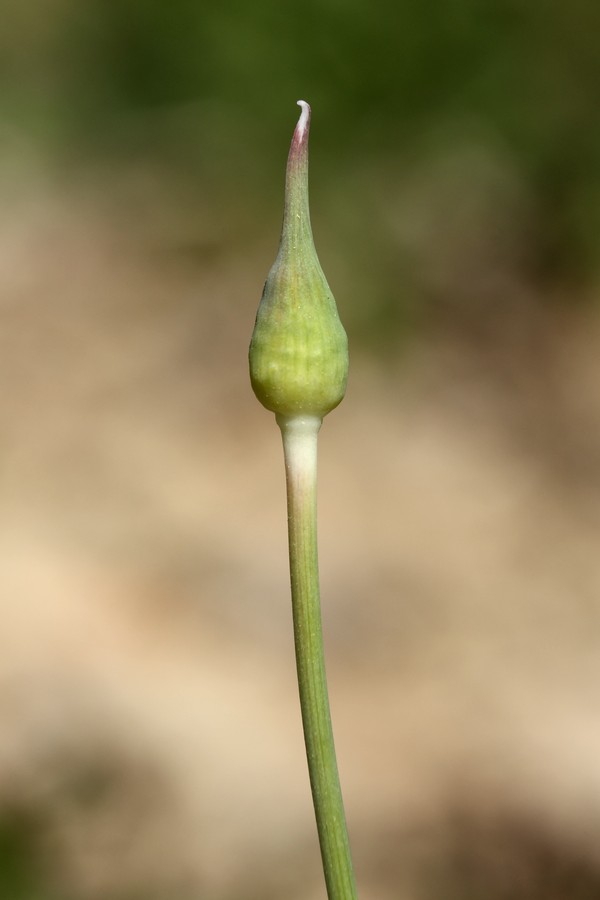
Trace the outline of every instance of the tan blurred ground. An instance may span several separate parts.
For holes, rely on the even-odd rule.
[[[211,242],[210,227],[194,235],[194,254],[173,235],[173,223],[125,211],[97,187],[67,192],[34,185],[5,204],[0,223],[0,434],[2,438],[0,697],[0,799],[4,817],[21,814],[33,823],[42,866],[61,896],[88,899],[133,897],[315,900],[323,895],[302,747],[294,676],[286,562],[283,468],[276,425],[250,395],[245,354],[261,285],[275,248]],[[321,565],[334,723],[362,900],[591,897],[600,895],[600,555],[600,322],[588,309],[565,303],[548,312],[529,302],[527,317],[515,316],[482,342],[439,329],[385,365],[356,352],[347,398],[321,431]]]

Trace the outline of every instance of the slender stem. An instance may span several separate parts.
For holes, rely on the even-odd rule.
[[[316,495],[317,481],[317,437],[322,419],[313,416],[283,417],[276,418],[282,432],[286,470],[290,566],[296,661],[303,726],[310,780],[327,891],[329,900],[356,900],[357,896],[336,759],[326,679],[321,618],[317,549]]]

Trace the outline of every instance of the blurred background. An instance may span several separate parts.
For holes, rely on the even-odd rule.
[[[600,506],[600,55],[600,6],[591,0],[491,0],[274,3],[113,0],[4,0],[0,48],[0,410],[2,499],[0,515],[0,899],[11,900],[315,900],[324,896],[302,744],[294,671],[286,553],[284,475],[278,430],[249,390],[247,348],[264,279],[276,253],[282,212],[284,167],[300,97],[312,103],[311,196],[315,241],[351,341],[351,374],[347,397],[321,430],[320,532],[324,614],[334,726],[362,900],[575,900],[600,896]]]

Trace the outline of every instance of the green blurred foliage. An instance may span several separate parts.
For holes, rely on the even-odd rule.
[[[313,104],[313,209],[319,248],[332,258],[333,276],[353,301],[355,330],[400,331],[441,295],[461,293],[460,284],[473,279],[468,266],[455,272],[448,283],[431,285],[426,272],[446,236],[438,228],[471,193],[500,199],[484,205],[487,217],[465,231],[465,254],[478,233],[510,243],[510,219],[514,218],[514,243],[528,246],[504,262],[515,276],[547,294],[587,295],[585,287],[597,280],[600,238],[600,55],[597,49],[600,6],[592,0],[528,0],[402,1],[318,0],[297,4],[171,0],[48,0],[35,6],[7,0],[0,43],[0,116],[12,128],[22,129],[57,159],[120,161],[152,158],[181,179],[203,184],[205,205],[241,216],[240,235],[248,221],[241,210],[256,210],[261,235],[273,217],[278,226],[283,162],[299,96]],[[471,178],[471,147],[492,162],[488,170],[502,169],[519,198],[506,209],[495,177]],[[417,244],[405,234],[424,207],[432,211]],[[366,291],[372,296],[368,314],[360,307]],[[408,189],[415,207],[402,214]],[[451,174],[443,168],[447,158],[457,163]],[[413,183],[420,184],[424,196],[414,196]]]
[[[42,870],[40,865],[39,824],[20,814],[5,815],[0,821],[0,900],[51,900],[51,894],[43,888]]]
[[[351,146],[378,153],[399,139],[410,140],[425,120],[468,113],[494,123],[533,166],[572,160],[595,169],[600,129],[596,112],[600,91],[600,66],[596,37],[600,23],[600,8],[590,0],[576,0],[567,6],[551,0],[532,0],[527,4],[497,0],[423,4],[415,0],[369,4],[331,0],[285,5],[266,0],[254,4],[148,0],[48,0],[37,8],[7,0],[2,41],[3,89],[26,111],[46,109],[64,129],[97,141],[116,129],[121,115],[191,103],[222,106],[233,130],[245,130],[250,119],[269,147],[289,118],[289,99],[300,93],[309,96],[327,124],[326,143],[339,154],[339,134],[352,118],[355,130]]]

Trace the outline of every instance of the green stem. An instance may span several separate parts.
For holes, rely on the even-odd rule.
[[[317,437],[322,419],[312,416],[285,417],[277,416],[277,420],[282,432],[286,470],[290,566],[296,661],[302,717],[309,773],[325,879],[329,900],[356,900],[357,896],[332,731],[325,667],[321,618],[317,548],[316,493],[317,483]]]

